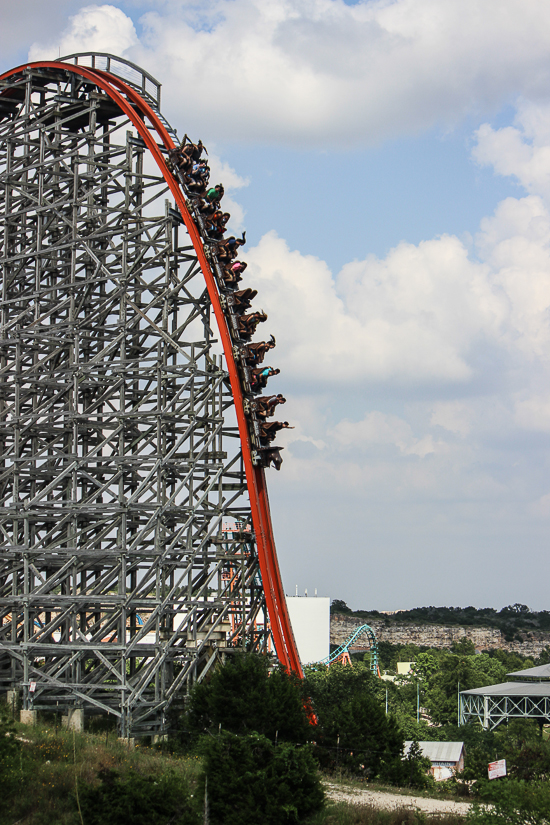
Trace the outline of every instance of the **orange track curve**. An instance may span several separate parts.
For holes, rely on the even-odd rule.
[[[253,465],[248,427],[244,412],[243,395],[226,318],[223,312],[214,276],[205,255],[199,232],[187,208],[184,194],[168,167],[163,154],[144,122],[145,116],[167,150],[175,147],[172,139],[154,111],[140,94],[114,75],[95,69],[54,61],[40,61],[19,66],[0,75],[0,81],[21,73],[28,68],[61,69],[72,72],[92,81],[108,95],[130,119],[153,156],[178,206],[199,261],[216,319],[228,368],[237,417],[259,562],[268,614],[278,659],[285,668],[303,678],[303,672],[291,626],[276,552],[264,468]],[[128,100],[141,111],[142,118]]]

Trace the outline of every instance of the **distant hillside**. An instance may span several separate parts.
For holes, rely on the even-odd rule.
[[[493,608],[421,607],[389,614],[374,610],[362,610],[352,611],[343,600],[333,600],[331,607],[331,613],[345,619],[362,620],[366,623],[375,625],[380,629],[385,628],[392,636],[391,629],[413,625],[417,627],[432,625],[449,627],[458,626],[465,628],[486,628],[499,633],[488,634],[509,644],[516,642],[521,643],[534,638],[542,641],[550,630],[550,611],[531,611],[527,605],[517,604],[505,607],[498,611]]]

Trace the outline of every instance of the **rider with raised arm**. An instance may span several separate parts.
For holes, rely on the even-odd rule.
[[[267,352],[275,347],[276,341],[273,335],[271,335],[270,340],[254,343],[250,343],[242,347],[241,353],[241,357],[248,366],[253,367],[262,363]]]

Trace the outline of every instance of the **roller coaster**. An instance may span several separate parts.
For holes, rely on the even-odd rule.
[[[228,216],[220,207],[223,185],[210,186],[203,144],[180,138],[161,113],[161,84],[137,65],[109,54],[87,53],[22,65],[0,75],[0,193],[2,292],[0,303],[0,534],[0,688],[18,695],[23,711],[58,710],[77,725],[90,713],[115,715],[121,738],[167,733],[169,709],[220,660],[239,650],[273,651],[284,668],[303,675],[281,583],[264,469],[281,464],[280,449],[271,444],[279,423],[265,421],[283,397],[258,395],[275,370],[258,366],[275,341],[250,343],[262,313],[245,313],[257,291],[238,288],[246,263],[234,259],[245,240],[224,234]]]
[[[329,656],[322,660],[320,664],[330,665],[336,662],[340,662],[344,664],[351,664],[350,651],[357,640],[360,636],[366,636],[369,642],[370,664],[370,668],[375,675],[380,676],[378,656],[378,648],[375,634],[372,628],[368,624],[363,624],[352,633],[345,642],[330,653]]]

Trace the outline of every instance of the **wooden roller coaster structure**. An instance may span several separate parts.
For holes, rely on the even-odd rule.
[[[0,75],[0,258],[3,288],[0,303],[0,688],[20,694],[23,709],[115,714],[121,736],[163,735],[168,729],[167,710],[220,659],[239,649],[268,651],[272,645],[279,663],[301,676],[302,670],[289,619],[275,547],[250,378],[217,252],[181,175],[169,162],[169,153],[180,141],[160,112],[160,84],[143,69],[112,55],[93,53],[22,65]]]

